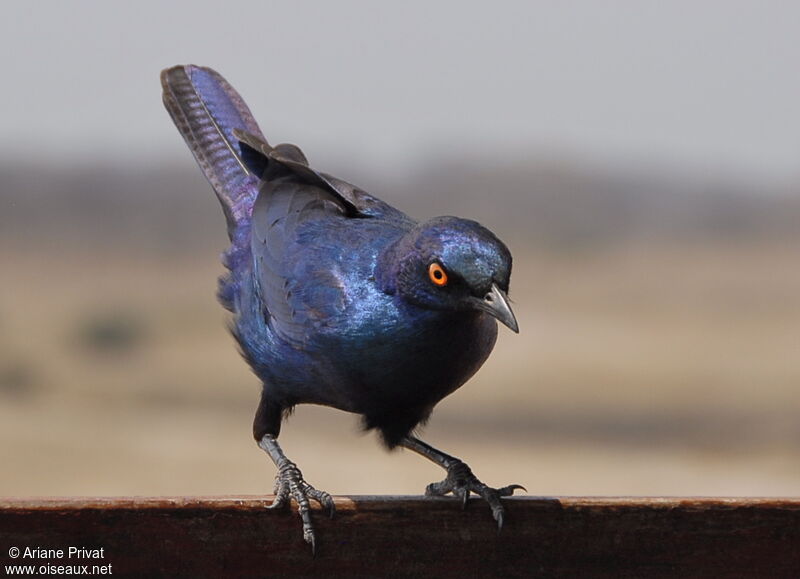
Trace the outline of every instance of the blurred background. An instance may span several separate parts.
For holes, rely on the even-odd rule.
[[[489,485],[524,484],[534,495],[797,495],[800,491],[800,245],[800,4],[726,1],[442,2],[154,2],[88,2],[4,3],[0,11],[0,60],[4,76],[0,105],[0,495],[117,495],[271,493],[274,468],[249,433],[260,387],[237,352],[214,294],[226,237],[218,204],[161,104],[159,70],[188,61],[217,68],[243,94],[271,142],[297,142],[317,167],[360,186],[418,218],[452,213],[481,221],[507,242],[515,257],[511,293],[522,331],[518,336],[502,329],[494,355],[474,379],[440,404],[424,433],[426,441],[463,458]],[[373,435],[361,435],[355,416],[319,407],[300,407],[283,429],[282,444],[313,484],[336,494],[418,493],[444,473],[415,454],[383,451]]]

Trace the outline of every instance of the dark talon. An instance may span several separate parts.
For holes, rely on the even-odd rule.
[[[324,491],[319,491],[306,483],[305,484],[304,488],[310,496],[324,508],[328,510],[329,517],[332,519],[335,514],[335,504],[330,494]]]
[[[446,480],[435,483],[431,483],[426,487],[425,494],[427,496],[442,496],[448,492],[451,492],[446,487]]]
[[[278,466],[275,485],[275,499],[268,509],[277,509],[285,506],[293,499],[297,505],[297,511],[302,521],[303,539],[311,546],[312,554],[316,555],[316,538],[311,517],[311,510],[309,499],[317,501],[323,508],[327,508],[331,517],[336,509],[332,498],[327,492],[317,490],[305,481],[301,472],[296,464],[287,459],[281,454],[276,462]]]
[[[524,486],[517,484],[513,484],[496,490],[500,496],[512,496],[515,490],[522,490],[528,492]]]
[[[274,510],[280,509],[286,505],[286,501],[285,497],[281,496],[276,496],[272,504],[266,507],[267,509]]]
[[[464,462],[457,459],[447,465],[447,475],[445,479],[439,482],[429,484],[425,491],[426,496],[439,495],[450,493],[461,499],[462,508],[466,508],[470,494],[474,492],[482,497],[489,505],[492,511],[493,517],[498,522],[498,532],[502,529],[504,522],[504,508],[499,497],[511,496],[518,489],[526,490],[520,485],[515,484],[497,489],[487,486],[478,479]]]

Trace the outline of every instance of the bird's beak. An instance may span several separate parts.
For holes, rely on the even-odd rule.
[[[498,287],[496,283],[493,283],[490,291],[481,299],[476,299],[476,304],[477,308],[489,314],[508,327],[515,333],[519,333],[519,327],[514,314],[510,307],[507,295]]]

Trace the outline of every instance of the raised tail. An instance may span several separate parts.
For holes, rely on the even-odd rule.
[[[237,229],[245,220],[249,220],[258,191],[259,179],[248,171],[242,160],[239,141],[232,132],[237,129],[255,135],[266,142],[258,126],[244,100],[224,78],[212,69],[193,65],[180,65],[162,71],[163,102],[221,203],[226,217],[229,236],[232,240]]]

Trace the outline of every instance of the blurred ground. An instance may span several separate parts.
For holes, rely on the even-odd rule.
[[[489,484],[523,483],[532,494],[796,495],[800,486],[800,292],[798,195],[741,190],[697,194],[691,186],[669,187],[640,175],[634,180],[526,168],[463,176],[463,171],[437,177],[430,189],[451,192],[442,199],[417,187],[372,187],[378,194],[418,217],[443,212],[475,217],[509,241],[515,256],[512,293],[521,328],[519,337],[503,330],[492,358],[473,380],[439,406],[424,433],[427,441],[465,459]],[[225,247],[223,221],[210,190],[187,161],[180,170],[79,171],[31,175],[22,167],[1,170],[0,262],[4,274],[0,297],[0,495],[205,494],[270,492],[274,467],[251,440],[250,428],[259,386],[239,357],[225,326],[227,314],[214,302],[215,278],[222,270],[215,255]],[[356,417],[324,408],[300,407],[280,436],[284,447],[315,485],[337,494],[418,493],[443,473],[419,457],[403,452],[385,453],[372,435],[361,435]]]

